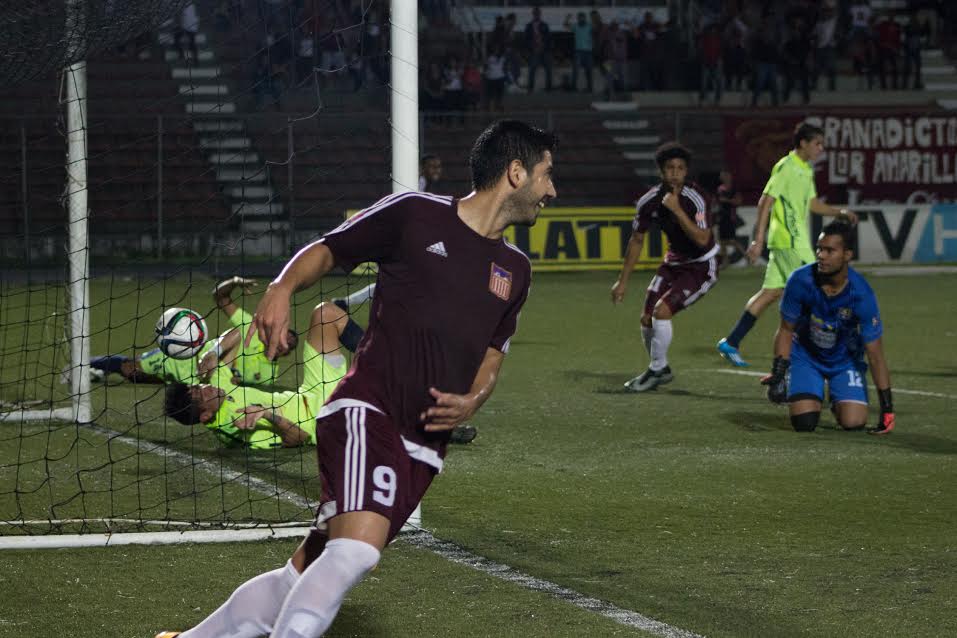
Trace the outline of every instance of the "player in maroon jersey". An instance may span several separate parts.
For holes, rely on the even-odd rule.
[[[641,252],[645,236],[654,221],[668,238],[669,250],[647,289],[643,313],[640,320],[643,342],[651,360],[647,370],[625,384],[626,389],[636,392],[648,391],[674,379],[666,356],[672,339],[672,317],[702,297],[716,283],[718,272],[716,256],[718,249],[714,239],[705,197],[695,186],[686,182],[691,156],[690,151],[676,142],[663,144],[656,152],[656,159],[661,175],[662,182],[645,193],[637,202],[632,235],[628,243],[622,269],[611,291],[612,302],[618,304],[624,299],[629,279]]]
[[[398,532],[442,466],[450,431],[471,417],[491,394],[529,288],[531,269],[527,256],[503,239],[503,230],[513,224],[532,225],[545,204],[557,195],[552,182],[552,155],[557,142],[552,134],[516,121],[500,121],[490,126],[477,139],[469,157],[474,192],[460,199],[415,192],[393,194],[360,212],[316,242],[300,250],[268,288],[259,305],[249,335],[257,329],[270,358],[285,345],[292,293],[312,285],[335,266],[348,273],[360,262],[376,261],[379,268],[368,328],[356,352],[351,369],[318,413],[317,434],[322,487],[316,525],[285,567],[254,578],[239,587],[225,604],[182,638],[271,635],[275,638],[319,636],[330,626],[347,592],[377,564],[382,549]]]

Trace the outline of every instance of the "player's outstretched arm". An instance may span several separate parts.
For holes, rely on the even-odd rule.
[[[422,413],[419,418],[424,422],[424,430],[432,432],[450,430],[470,419],[491,394],[496,384],[499,370],[504,359],[504,353],[494,348],[488,348],[470,389],[465,395],[442,392],[434,387],[429,390],[436,404]]]
[[[622,302],[624,298],[629,279],[640,256],[643,247],[644,233],[638,232],[633,232],[629,240],[627,245],[622,269],[611,291],[611,301],[616,304]]]
[[[278,277],[270,284],[260,302],[245,338],[245,344],[249,345],[252,335],[256,332],[266,348],[265,354],[269,360],[273,360],[281,346],[288,350],[287,333],[289,325],[290,301],[292,294],[299,290],[312,285],[333,268],[335,262],[331,251],[320,240],[301,249],[285,267]]]
[[[232,328],[215,340],[213,347],[204,354],[198,362],[197,373],[201,379],[208,380],[215,369],[220,365],[230,365],[237,357],[239,353],[239,347],[242,336],[239,328]]]
[[[879,424],[868,431],[873,434],[885,434],[893,430],[896,424],[896,419],[893,406],[889,369],[884,355],[881,337],[865,344],[865,349],[874,382],[877,389],[881,413]]]
[[[776,198],[763,193],[758,203],[758,218],[754,228],[753,234],[754,238],[746,251],[746,255],[750,263],[754,264],[765,248],[766,235],[771,211]]]
[[[842,218],[852,224],[858,223],[858,217],[854,212],[844,208],[833,207],[816,197],[811,199],[809,206],[811,212],[819,215],[837,217]]]
[[[261,419],[268,421],[271,425],[273,430],[281,439],[284,447],[297,447],[308,443],[309,435],[294,423],[280,414],[277,410],[258,405],[250,405],[235,411],[239,414],[233,423],[238,429],[247,430],[254,429],[257,421]]]
[[[237,287],[243,288],[244,292],[249,293],[258,283],[254,280],[235,276],[219,282],[212,292],[216,306],[229,317],[233,316],[239,308],[232,299],[232,292]]]

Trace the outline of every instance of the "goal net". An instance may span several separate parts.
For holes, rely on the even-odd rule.
[[[207,422],[188,425],[168,416],[167,389],[174,381],[196,383],[198,359],[171,362],[155,351],[155,323],[166,308],[186,307],[203,314],[211,338],[245,325],[237,308],[251,314],[264,288],[296,250],[340,223],[347,213],[370,204],[392,191],[416,189],[418,152],[415,3],[331,0],[137,1],[69,0],[0,11],[5,26],[0,41],[7,54],[0,67],[4,84],[0,131],[0,245],[0,545],[23,546],[224,539],[299,533],[312,519],[319,488],[314,446],[244,445]],[[253,373],[255,352],[242,351],[209,379],[227,394],[298,392],[305,375],[304,344],[318,303],[346,297],[373,282],[375,273],[366,267],[347,276],[331,276],[293,298],[292,321],[301,345],[263,379]],[[218,283],[237,277],[257,282],[229,289],[227,312]],[[369,299],[348,306],[352,318],[364,327]]]

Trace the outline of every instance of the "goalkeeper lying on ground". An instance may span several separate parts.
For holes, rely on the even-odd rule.
[[[229,368],[220,365],[213,371],[208,384],[191,384],[177,383],[166,387],[165,413],[185,425],[203,423],[226,445],[263,449],[316,444],[316,417],[326,398],[346,374],[348,367],[341,340],[351,320],[345,312],[331,303],[322,303],[314,309],[303,349],[304,373],[302,383],[296,391],[268,392],[254,388],[233,385]]]
[[[232,300],[232,293],[238,286],[247,292],[256,285],[255,280],[233,277],[219,283],[212,292],[217,306],[228,318],[232,326],[218,338],[207,343],[194,358],[176,359],[165,355],[157,348],[133,358],[121,355],[92,356],[90,364],[92,369],[100,374],[116,373],[133,382],[158,384],[181,383],[193,384],[208,379],[218,365],[227,365],[233,373],[232,383],[236,385],[275,385],[278,374],[278,361],[270,361],[265,357],[263,345],[255,335],[249,345],[245,346],[243,337],[253,317]],[[359,325],[348,318],[343,335],[343,343],[351,352],[358,345],[363,333]],[[289,350],[279,352],[277,356],[285,356],[294,351],[298,341],[296,333],[290,330],[288,338]]]

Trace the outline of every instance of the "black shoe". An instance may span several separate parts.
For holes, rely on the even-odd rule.
[[[455,427],[452,431],[450,439],[450,443],[457,444],[467,444],[473,441],[477,435],[477,430],[474,426],[468,425],[461,425]]]
[[[345,298],[334,298],[330,301],[338,307],[348,314],[349,314],[349,305]]]

